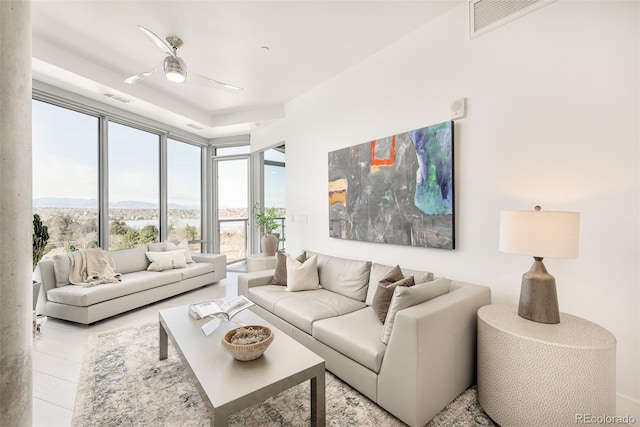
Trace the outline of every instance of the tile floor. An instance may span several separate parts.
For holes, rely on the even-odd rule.
[[[42,319],[42,331],[34,338],[33,349],[33,426],[54,427],[62,427],[71,426],[73,411],[82,362],[88,337],[93,334],[108,330],[148,323],[158,319],[158,310],[165,308],[211,299],[237,295],[237,271],[228,271],[227,278],[217,283],[138,309],[101,321],[89,326],[48,318]]]

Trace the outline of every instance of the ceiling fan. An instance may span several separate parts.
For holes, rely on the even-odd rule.
[[[168,44],[154,33],[142,26],[138,25],[138,27],[149,39],[158,48],[167,55],[161,63],[151,70],[136,74],[125,79],[124,82],[128,84],[133,84],[142,81],[150,76],[162,66],[164,71],[165,76],[169,81],[177,83],[190,83],[212,87],[238,93],[243,90],[242,88],[221,82],[192,72],[187,72],[187,67],[185,63],[181,58],[177,56],[177,49],[183,45],[183,41],[180,38],[171,36],[166,37]]]

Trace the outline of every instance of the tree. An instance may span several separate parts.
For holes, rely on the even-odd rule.
[[[136,247],[147,243],[151,243],[156,241],[159,233],[158,228],[154,225],[147,225],[140,230]]]
[[[196,240],[198,235],[198,230],[199,229],[194,226],[187,224],[184,228],[184,232],[185,236],[189,241],[194,240]]]
[[[71,246],[71,242],[74,234],[75,229],[74,218],[69,214],[64,213],[55,216],[52,221],[57,235],[59,239],[65,247]]]
[[[121,241],[119,242],[118,247],[120,249],[128,248],[137,247],[140,237],[140,233],[135,229],[129,228],[123,236]]]
[[[120,221],[116,219],[111,222],[109,229],[109,233],[115,235],[120,235],[124,236],[127,232],[127,231],[131,229],[124,221]]]

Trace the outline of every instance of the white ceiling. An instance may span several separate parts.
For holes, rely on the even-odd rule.
[[[32,4],[34,79],[144,116],[206,138],[215,138],[249,133],[258,126],[267,124],[284,116],[284,104],[326,81],[460,4],[463,0],[417,1],[69,1],[36,0]],[[126,77],[152,69],[165,57],[136,26],[141,24],[161,37],[179,36],[185,44],[177,53],[187,64],[189,71],[244,88],[239,95],[213,88],[168,82],[161,71],[138,84],[128,85],[123,82]],[[103,93],[113,93],[134,100],[126,104],[106,98]],[[187,124],[199,125],[203,130],[193,130]]]

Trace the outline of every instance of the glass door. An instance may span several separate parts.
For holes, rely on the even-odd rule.
[[[286,209],[285,196],[286,190],[285,185],[286,181],[285,164],[285,144],[264,151],[263,172],[263,198],[265,207],[272,207],[276,209],[278,214],[277,220],[279,227],[274,233],[279,240],[278,250],[282,251],[286,250],[285,244],[286,240],[285,227]]]
[[[246,260],[248,243],[248,227],[250,211],[249,206],[249,181],[248,177],[249,167],[249,155],[218,157],[214,158],[214,188],[216,189],[214,199],[214,222],[217,226],[217,231],[214,242],[215,252],[226,255],[228,264],[238,263]]]

